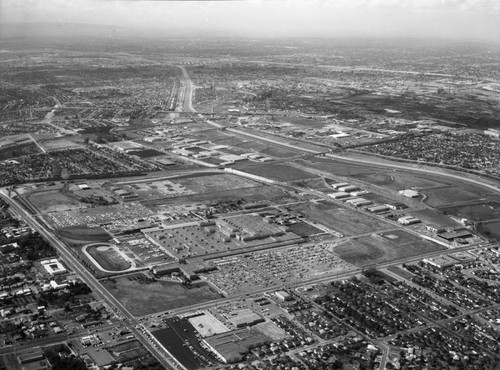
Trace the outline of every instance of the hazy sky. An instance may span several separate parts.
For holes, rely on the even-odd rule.
[[[332,36],[410,36],[479,39],[500,41],[500,0],[258,0],[236,1],[168,1],[114,0],[0,0],[0,23],[13,22],[86,23],[117,26],[137,30],[154,28],[191,30],[196,29],[224,31],[240,36]]]

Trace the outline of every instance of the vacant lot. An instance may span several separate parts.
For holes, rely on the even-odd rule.
[[[461,218],[466,218],[473,221],[485,221],[500,218],[500,203],[490,202],[492,203],[474,204],[464,206],[454,207],[446,207],[440,208],[440,210],[449,214],[454,215]]]
[[[425,240],[417,239],[414,236],[401,231],[402,232],[392,232],[388,233],[383,236],[375,235],[357,238],[340,245],[333,250],[344,260],[359,267],[387,262],[394,261],[407,257],[415,256],[431,252],[445,249],[444,247]],[[390,239],[388,235],[394,235],[396,238]]]
[[[484,223],[480,223],[477,228],[479,233],[490,239],[493,239],[500,240],[500,221],[493,221],[495,222]]]
[[[350,208],[338,206],[326,201],[314,203],[305,203],[288,206],[288,208],[303,215],[308,219],[321,224],[344,235],[357,235],[392,228],[392,226],[381,220],[362,213]]]
[[[371,173],[367,173],[354,176],[356,178],[365,182],[389,188],[393,190],[400,190],[404,188],[410,188],[414,187],[419,188],[425,188],[436,187],[449,184],[446,183],[438,182],[425,177],[425,175],[411,174],[407,172],[403,173],[397,171],[385,169],[381,169],[380,171],[375,171]]]
[[[308,178],[317,177],[316,175],[310,173],[305,171],[288,165],[283,164],[271,163],[267,163],[269,164],[264,164],[252,166],[246,166],[238,169],[248,173],[278,181],[284,182],[289,181],[294,181]]]
[[[260,184],[254,181],[242,177],[225,174],[217,174],[219,175],[198,176],[178,178],[174,179],[175,182],[179,183],[192,191],[196,193],[207,193],[215,191],[230,190],[260,186]]]
[[[443,227],[448,227],[457,226],[458,224],[449,217],[438,210],[430,209],[425,209],[421,210],[413,211],[410,213],[415,217],[419,219],[426,224],[434,224]]]
[[[59,191],[46,191],[42,192],[36,192],[31,194],[27,197],[27,201],[29,202],[37,209],[41,212],[50,212],[67,210],[82,207],[82,203],[63,194]]]
[[[305,222],[298,222],[298,223],[291,225],[288,227],[288,231],[289,231],[295,234],[303,237],[307,237],[312,235],[324,233],[325,232],[321,230],[312,225],[309,224]]]
[[[139,316],[148,315],[153,313],[191,305],[220,298],[222,296],[214,290],[211,286],[205,283],[201,283],[193,284],[193,287],[189,289],[179,283],[160,281],[148,282],[143,274],[136,274],[124,277],[120,277],[104,281],[103,284],[108,290],[112,294],[134,315]]]
[[[294,150],[284,147],[277,145],[272,145],[260,151],[260,153],[274,157],[281,158],[287,158],[296,156],[300,154],[303,154],[303,152],[294,151]]]
[[[427,189],[422,192],[429,198],[425,200],[426,204],[432,207],[440,207],[449,205],[455,203],[461,203],[478,199],[480,198],[478,195],[462,189],[455,187],[445,187],[447,188],[431,189]]]
[[[246,188],[231,190],[224,190],[210,193],[200,194],[195,194],[174,198],[154,200],[146,203],[148,206],[152,206],[162,204],[177,204],[202,203],[215,203],[227,201],[235,201],[241,199],[245,199],[249,203],[253,203],[263,201],[271,201],[280,204],[296,201],[299,199],[290,193],[282,189],[275,186],[260,186],[258,187]]]

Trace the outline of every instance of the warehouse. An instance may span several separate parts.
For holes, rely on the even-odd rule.
[[[416,191],[409,189],[403,189],[405,190],[400,190],[399,193],[400,194],[406,197],[411,198],[416,198],[420,196],[420,193]]]
[[[412,216],[405,216],[398,219],[398,222],[403,225],[410,225],[414,224],[422,222],[421,221],[421,220]]]
[[[334,193],[330,193],[329,196],[335,199],[341,199],[346,198],[350,196],[351,195],[345,192],[336,192]]]
[[[452,241],[459,238],[468,238],[473,236],[470,230],[463,228],[459,229],[457,229],[452,231],[440,233],[439,232],[438,236],[448,241]]]
[[[351,184],[343,182],[345,183],[338,183],[330,184],[334,189],[338,189],[342,187],[348,186]]]
[[[346,204],[348,204],[354,207],[360,207],[370,205],[372,204],[372,201],[364,199],[365,198],[353,198],[355,199],[350,199],[346,201]]]
[[[358,186],[352,185],[346,185],[348,186],[343,186],[338,188],[338,190],[342,192],[346,192],[348,193],[361,190]]]
[[[212,336],[203,340],[206,345],[226,363],[231,363],[241,361],[250,348],[254,348],[262,345],[270,341],[270,338],[259,332],[254,330],[242,329],[237,330]]]
[[[386,205],[374,205],[376,206],[369,207],[366,209],[370,212],[375,213],[379,213],[384,212],[389,210],[389,207]]]

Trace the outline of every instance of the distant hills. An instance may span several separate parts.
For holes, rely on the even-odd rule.
[[[68,23],[0,23],[0,39],[17,38],[53,38],[67,38],[87,36],[88,37],[108,37],[112,38],[122,35],[134,35],[133,30],[129,30],[125,28],[103,25]]]

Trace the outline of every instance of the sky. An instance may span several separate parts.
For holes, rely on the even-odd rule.
[[[500,0],[296,0],[186,1],[158,0],[154,1],[132,0],[0,0],[0,24],[11,23],[75,23],[108,25],[139,33],[178,30],[185,31],[196,30],[209,34],[213,31],[236,36],[265,37],[293,37],[298,36],[331,37],[356,36],[448,38],[457,39],[474,39],[500,42]]]

